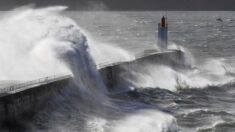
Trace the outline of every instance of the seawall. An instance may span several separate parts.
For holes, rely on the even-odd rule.
[[[50,98],[51,94],[55,91],[59,90],[67,86],[71,79],[71,76],[60,76],[62,77],[48,78],[50,77],[43,78],[40,82],[40,79],[20,84],[16,85],[4,89],[0,89],[2,90],[0,96],[0,120],[1,122],[8,121],[12,121],[19,120],[22,118],[31,118],[34,114],[36,112],[41,109],[47,105],[47,102]]]
[[[122,80],[124,79],[119,75],[122,73],[127,72],[137,65],[139,66],[143,66],[149,64],[156,64],[167,65],[173,68],[178,68],[185,67],[184,60],[184,55],[182,51],[178,50],[171,50],[173,51],[159,52],[160,53],[154,52],[149,52],[151,53],[146,52],[142,54],[136,55],[136,59],[132,61],[116,63],[110,64],[100,68],[99,70],[103,79],[105,84],[110,88],[111,88],[117,85],[117,84],[124,83],[122,82],[126,80]]]

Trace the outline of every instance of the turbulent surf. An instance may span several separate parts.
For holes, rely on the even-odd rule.
[[[16,121],[21,122],[19,130],[26,131],[90,132],[170,132],[185,131],[235,130],[234,121],[235,122],[233,106],[234,102],[234,71],[227,59],[221,58],[214,58],[199,62],[193,62],[194,58],[189,53],[186,49],[175,44],[170,44],[168,48],[175,50],[181,50],[185,55],[184,57],[187,67],[176,68],[171,66],[160,63],[154,63],[150,62],[144,65],[134,65],[131,69],[127,69],[128,73],[122,74],[123,79],[128,83],[118,85],[128,89],[124,91],[115,89],[115,92],[105,84],[103,79],[99,71],[99,64],[106,62],[132,61],[136,58],[132,51],[129,51],[114,44],[97,40],[92,37],[91,33],[81,28],[76,21],[69,17],[64,13],[65,7],[52,7],[37,9],[25,7],[4,14],[0,22],[0,40],[1,44],[0,51],[0,80],[25,80],[40,77],[57,73],[63,73],[70,74],[74,77],[72,83],[62,90],[54,93],[46,105],[44,109],[37,111],[32,119],[28,120]],[[6,131],[10,128],[1,128]]]

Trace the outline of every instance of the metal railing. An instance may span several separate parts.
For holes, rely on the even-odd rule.
[[[9,86],[0,89],[0,94],[5,93],[6,93],[19,90],[23,88],[26,88],[30,86],[32,87],[36,85],[38,86],[39,85],[47,84],[61,80],[68,79],[72,77],[72,75],[60,74],[58,75],[49,76],[33,80],[21,83],[16,84]]]

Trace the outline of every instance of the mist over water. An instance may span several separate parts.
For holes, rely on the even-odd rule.
[[[182,50],[185,55],[184,57],[187,67],[177,68],[161,64],[150,63],[133,67],[123,77],[124,80],[130,82],[122,87],[134,88],[135,90],[117,94],[109,93],[109,88],[105,86],[99,71],[100,66],[109,63],[130,61],[135,59],[133,52],[128,51],[114,44],[96,41],[89,32],[81,28],[75,21],[67,17],[62,13],[67,7],[59,6],[37,9],[27,7],[4,15],[0,23],[0,41],[1,45],[0,50],[0,80],[31,80],[34,78],[57,74],[73,74],[73,82],[61,91],[54,94],[49,101],[46,108],[37,112],[32,120],[21,121],[24,126],[24,131],[52,131],[65,132],[63,131],[75,132],[79,131],[86,132],[173,132],[184,130],[190,130],[190,119],[195,119],[198,114],[205,114],[206,120],[204,125],[210,126],[211,122],[208,116],[224,110],[212,105],[207,110],[206,106],[222,100],[211,100],[207,102],[200,97],[216,91],[214,87],[223,86],[232,82],[234,78],[233,75],[234,71],[224,59],[211,59],[198,63],[186,49],[175,44],[171,44],[168,48],[173,50],[178,49]],[[200,93],[196,90],[207,89],[212,86],[212,91]],[[194,99],[201,99],[203,104],[195,104]],[[199,125],[193,126],[200,130],[205,128],[196,121]],[[214,117],[224,123],[232,117],[223,120],[219,117]],[[220,112],[216,115],[224,115]],[[232,105],[229,109],[233,109]],[[196,109],[197,105],[200,108]],[[220,92],[225,94],[227,92]]]
[[[125,67],[123,68],[130,72],[124,74],[124,78],[131,84],[136,88],[157,88],[167,89],[171,91],[176,91],[180,89],[199,88],[206,88],[210,86],[218,86],[233,82],[235,77],[228,73],[234,73],[234,69],[230,67],[229,69],[226,67],[229,67],[229,63],[227,63],[222,59],[208,59],[200,63],[196,63],[194,58],[189,51],[182,47],[178,46],[174,44],[170,44],[168,49],[173,50],[180,50],[184,52],[184,59],[185,67],[176,68],[169,65],[158,63],[154,63],[150,62],[144,65],[135,65],[130,67]],[[163,60],[159,60],[160,63]]]
[[[71,19],[60,14],[66,7],[50,7],[39,9],[27,8],[19,10],[16,14],[12,15],[7,14],[5,18],[0,22],[2,35],[0,38],[2,44],[1,51],[1,56],[0,60],[3,65],[1,65],[1,80],[27,80],[60,73],[73,75],[73,83],[59,93],[54,94],[45,109],[39,111],[34,117],[32,121],[17,121],[24,124],[23,131],[85,131],[89,132],[96,131],[118,132],[127,131],[141,131],[145,129],[149,131],[158,131],[177,130],[176,122],[173,116],[157,110],[148,109],[144,104],[134,103],[129,106],[123,107],[126,102],[111,99],[107,95],[107,87],[105,86],[97,68],[100,67],[95,63],[105,63],[109,61],[125,61],[132,60],[135,58],[120,48],[97,43]],[[139,122],[135,119],[145,118],[140,128],[136,128],[135,124]],[[154,119],[154,117],[161,115],[161,119]],[[116,54],[112,54],[115,50]],[[146,110],[141,109],[146,107]],[[165,115],[167,119],[163,118]]]

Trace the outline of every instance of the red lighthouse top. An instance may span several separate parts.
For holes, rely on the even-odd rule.
[[[163,16],[161,19],[161,25],[160,23],[161,27],[166,27],[166,18]]]

